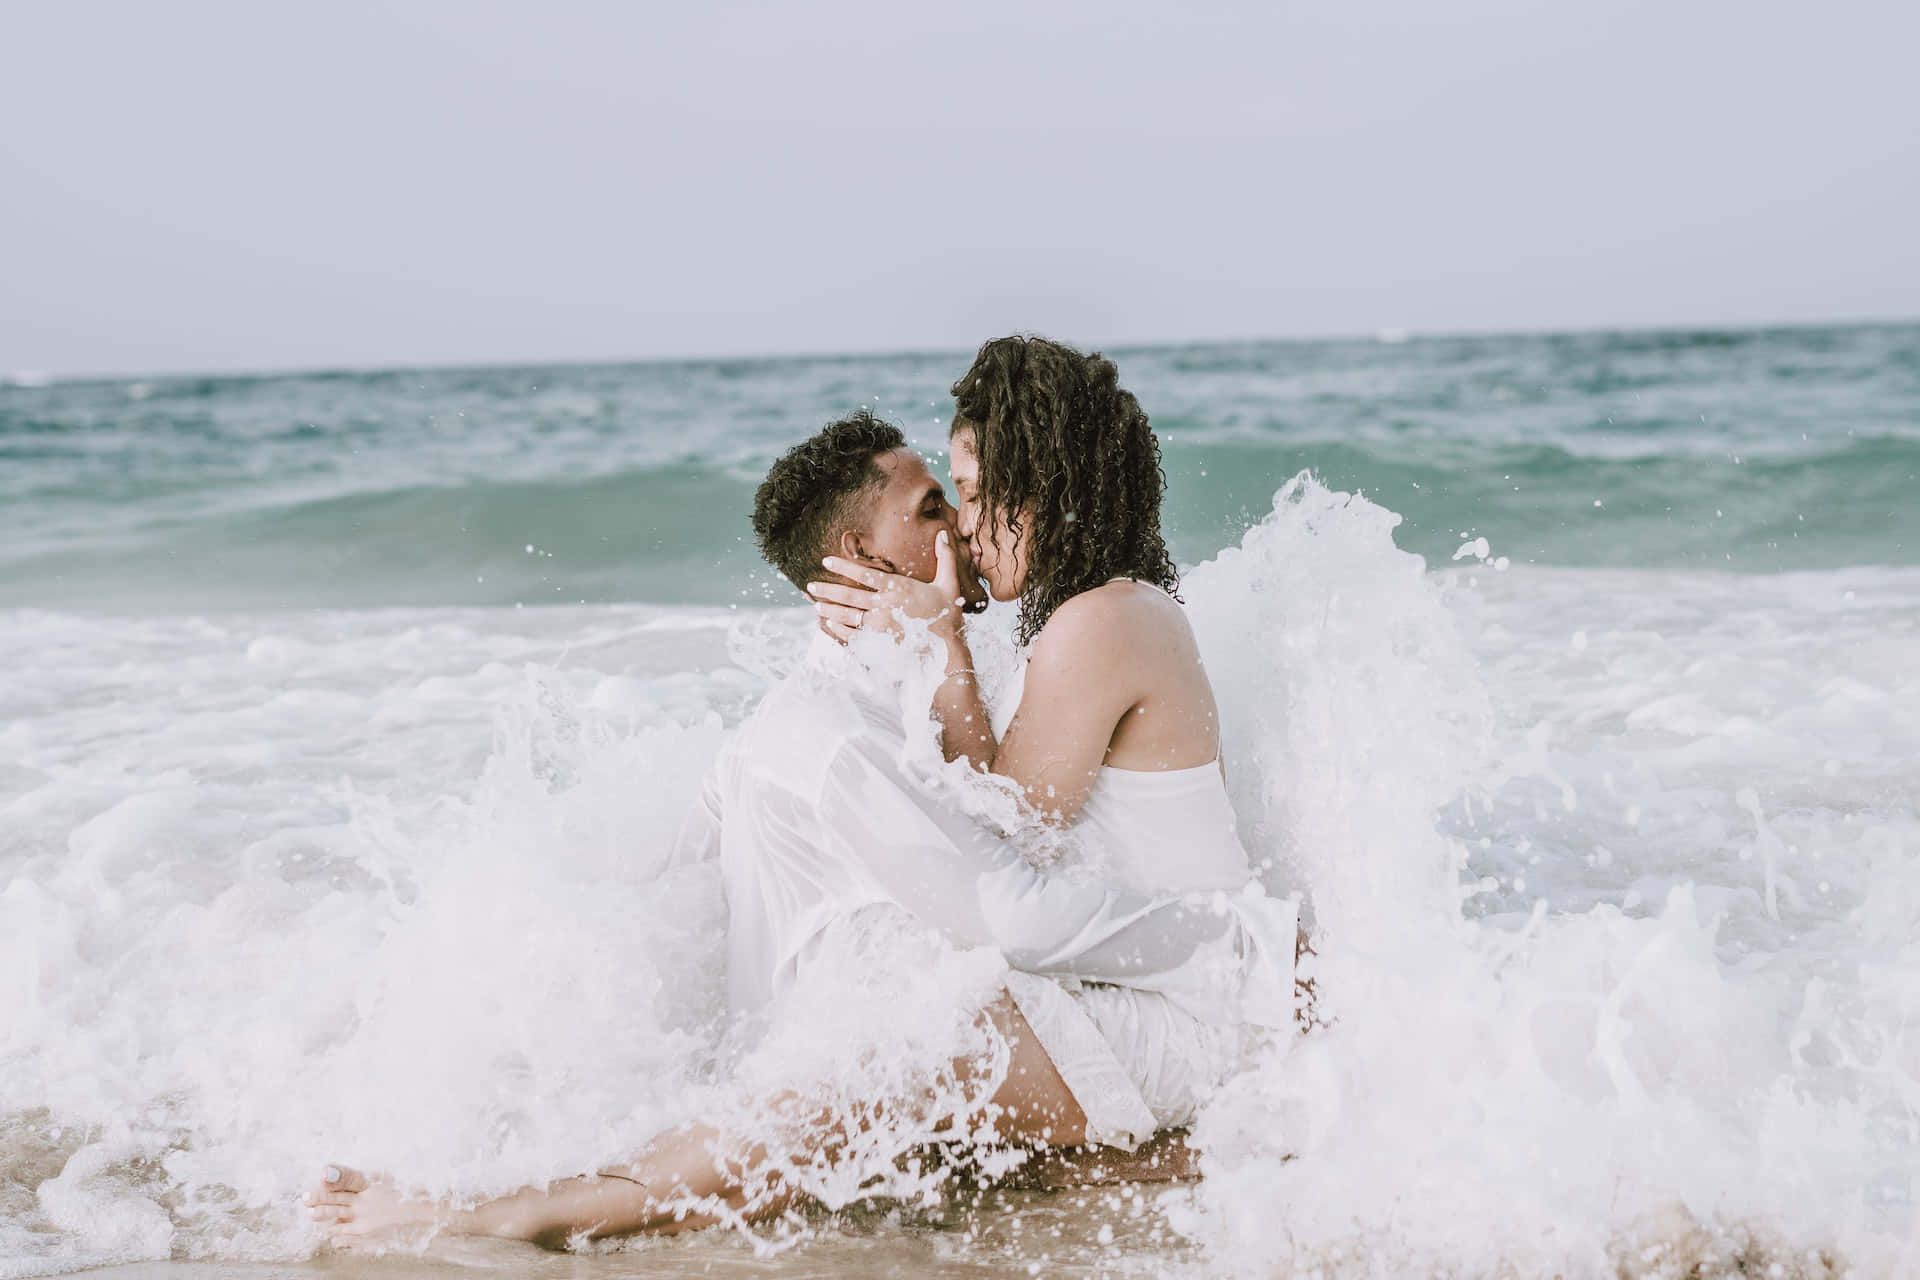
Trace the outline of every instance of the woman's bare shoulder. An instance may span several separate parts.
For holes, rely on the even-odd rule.
[[[1083,661],[1103,658],[1115,660],[1138,655],[1142,647],[1190,640],[1191,628],[1180,605],[1158,587],[1129,580],[1117,580],[1083,592],[1062,603],[1049,618],[1034,641],[1033,657],[1040,661],[1045,654],[1059,660]]]

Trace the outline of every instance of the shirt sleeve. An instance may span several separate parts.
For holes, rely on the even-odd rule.
[[[725,749],[708,769],[696,799],[683,819],[670,850],[665,866],[667,870],[717,859],[720,851],[722,826],[721,771],[726,761]]]
[[[1043,872],[1028,864],[1016,847],[918,785],[898,762],[869,742],[843,744],[828,771],[820,810],[825,824],[889,897],[926,924],[965,944],[997,948],[1012,967],[1032,973],[1152,989],[1206,1006],[1217,1016],[1240,1017],[1249,975],[1270,967],[1261,939],[1266,930],[1248,928],[1245,895],[1207,894],[1195,898],[1153,897]],[[1286,965],[1287,1001],[1291,1005],[1291,950]]]

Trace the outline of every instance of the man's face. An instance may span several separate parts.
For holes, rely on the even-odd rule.
[[[956,513],[941,486],[917,452],[904,448],[877,455],[876,464],[887,478],[883,487],[869,499],[866,529],[843,538],[842,554],[924,581],[933,581],[936,570],[935,536],[945,530],[956,559],[962,595],[969,613],[985,607],[987,596],[975,569],[968,541],[957,534]],[[858,546],[847,545],[858,537]]]

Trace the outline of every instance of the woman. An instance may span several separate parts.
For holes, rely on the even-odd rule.
[[[817,581],[808,587],[823,626],[844,641],[860,630],[898,632],[907,618],[923,623],[945,647],[947,676],[933,701],[946,753],[1016,783],[1042,821],[1071,828],[1102,874],[1140,892],[1239,891],[1253,879],[1225,787],[1216,702],[1190,625],[1174,593],[1179,581],[1159,528],[1164,479],[1149,420],[1107,359],[1043,339],[1012,336],[987,343],[953,391],[958,405],[950,433],[952,477],[960,503],[957,527],[994,599],[1019,602],[1018,639],[1030,648],[1017,707],[1003,734],[995,736],[961,624],[961,589],[952,548],[942,546],[933,584],[831,556],[824,568],[857,586]],[[1132,989],[1057,983],[1014,974],[1008,991],[1086,1114],[1092,1140],[1128,1145],[1146,1128],[1184,1125],[1239,1058],[1243,1028],[1197,1015],[1160,996]]]

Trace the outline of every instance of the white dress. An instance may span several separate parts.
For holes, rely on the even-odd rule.
[[[1218,759],[1192,768],[1153,772],[1102,767],[1073,830],[1090,858],[1098,857],[1102,877],[1136,892],[1152,894],[1242,889],[1253,878],[1249,858],[1239,839],[1235,818]]]
[[[1187,1124],[1216,1086],[1238,1066],[1251,1023],[1142,989],[1017,973],[1009,974],[1008,989],[1087,1116],[1091,1140],[1129,1148],[1156,1129]],[[1254,881],[1218,760],[1191,768],[1154,772],[1103,767],[1073,827],[1079,871],[1106,883],[1144,894],[1182,894],[1235,902]],[[1002,736],[1019,699],[1023,670],[997,700],[993,717],[996,736]],[[1286,948],[1290,979],[1295,914],[1289,914],[1280,938],[1270,938],[1270,946]]]

